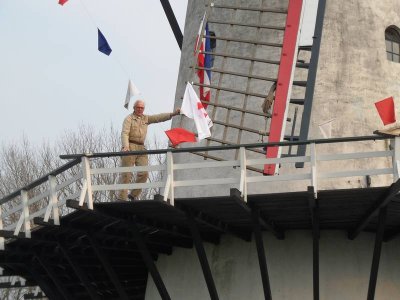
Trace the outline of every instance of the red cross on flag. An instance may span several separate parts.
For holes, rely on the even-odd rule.
[[[193,87],[190,83],[187,83],[186,89],[184,94],[183,101],[181,109],[181,113],[194,120],[196,127],[198,135],[198,140],[201,140],[211,136],[210,128],[213,124],[204,107],[202,103],[199,99]]]

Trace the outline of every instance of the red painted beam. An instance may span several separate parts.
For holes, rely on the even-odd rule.
[[[268,142],[281,142],[284,135],[286,111],[290,96],[289,92],[290,92],[293,79],[293,73],[296,62],[297,46],[301,16],[302,12],[303,0],[289,0],[288,12],[287,16],[284,36],[277,82],[277,88],[275,94],[275,98],[271,120],[269,137]],[[280,154],[279,147],[268,147],[266,153],[266,158],[277,158]],[[276,170],[276,164],[266,164],[264,167],[264,175],[274,175]]]

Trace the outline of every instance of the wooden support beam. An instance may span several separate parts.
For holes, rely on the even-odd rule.
[[[260,270],[264,292],[264,296],[266,300],[272,300],[272,297],[270,285],[267,265],[264,246],[262,237],[262,233],[260,223],[260,212],[258,208],[254,207],[252,210],[253,229],[255,237],[256,246],[258,257]]]
[[[24,285],[23,286],[21,282],[15,282],[15,284],[13,284],[10,282],[0,282],[0,289],[11,289],[18,288],[32,287],[37,286],[37,283],[32,281],[26,281]]]
[[[167,291],[160,275],[154,263],[152,255],[149,250],[139,230],[135,221],[128,221],[121,218],[121,222],[129,223],[131,231],[139,251],[154,281],[162,299],[165,300],[169,300],[171,299]],[[86,204],[80,207],[78,201],[72,200],[66,200],[67,207],[73,208],[79,210],[85,211],[92,214],[96,214],[104,216],[109,218],[118,219],[117,217],[111,216],[99,211],[95,207],[93,210],[89,210]]]
[[[84,272],[79,263],[76,262],[67,249],[63,245],[59,244],[58,247],[72,268],[84,287],[88,293],[91,299],[96,300],[100,300],[100,298],[96,292],[91,284],[89,279],[86,273]]]
[[[194,243],[197,253],[203,272],[210,296],[211,300],[217,300],[219,299],[215,284],[212,275],[205,251],[196,222],[193,215],[189,211],[187,214],[187,222],[192,234],[193,239]]]
[[[159,274],[158,270],[155,265],[150,253],[146,245],[136,224],[134,222],[132,225],[132,230],[135,238],[137,242],[137,245],[144,261],[149,271],[158,290],[160,295],[163,300],[169,300],[171,299],[165,286],[160,274]]]
[[[59,279],[57,275],[53,270],[48,264],[46,260],[36,255],[34,258],[45,271],[50,279],[52,280],[56,287],[58,291],[62,296],[65,300],[69,300],[74,298],[72,296],[69,292],[63,285]],[[46,290],[45,293],[47,294]]]
[[[51,299],[63,299],[62,295],[60,295],[58,290],[53,288],[49,285],[49,281],[44,279],[42,275],[38,272],[32,262],[31,265],[29,269],[29,271],[38,283],[41,289],[46,295],[48,297]]]
[[[259,217],[259,221],[260,225],[274,234],[278,239],[283,240],[284,238],[284,232],[275,225],[273,224],[269,221],[264,219],[260,213]],[[245,202],[244,202],[240,192],[238,189],[230,189],[230,197],[235,200],[238,205],[244,209],[244,210],[249,213],[250,218],[252,213],[250,207],[249,208]]]
[[[129,298],[118,277],[105,253],[104,252],[98,244],[92,237],[88,235],[87,238],[98,259],[103,267],[112,283],[116,289],[117,292],[120,298],[118,299],[129,299]]]
[[[28,293],[24,295],[24,299],[47,299],[46,295],[41,292],[39,292],[35,297],[34,293]]]
[[[355,228],[354,230],[348,232],[348,238],[352,240],[356,238],[361,231],[368,225],[372,218],[376,216],[381,208],[388,205],[388,203],[394,199],[396,197],[397,197],[400,191],[400,178],[399,180],[392,184],[385,195],[371,206]]]
[[[376,285],[379,267],[380,257],[384,232],[386,218],[387,212],[387,206],[385,206],[379,209],[379,218],[375,241],[372,264],[371,269],[369,285],[368,290],[367,300],[375,300],[375,295]]]
[[[308,188],[308,194],[311,219],[312,225],[313,247],[313,300],[320,300],[319,281],[319,240],[320,236],[319,217],[319,210],[318,199],[313,198],[315,194],[314,191],[314,187],[310,186]]]

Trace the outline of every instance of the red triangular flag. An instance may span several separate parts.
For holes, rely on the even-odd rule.
[[[69,0],[59,0],[58,4],[63,5]]]
[[[165,131],[166,134],[174,147],[181,143],[186,142],[196,142],[196,137],[194,133],[186,130],[182,128],[173,128],[173,129]]]
[[[377,109],[381,119],[384,125],[390,124],[396,122],[395,113],[394,102],[393,97],[389,97],[389,98],[384,99],[375,103],[375,105]]]

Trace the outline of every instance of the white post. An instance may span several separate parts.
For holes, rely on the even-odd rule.
[[[4,237],[0,237],[0,250],[5,250],[5,241]],[[0,230],[3,230],[3,226],[2,211],[2,206],[0,206]],[[0,275],[2,275],[2,268],[0,268]]]
[[[23,223],[24,225],[25,237],[30,238],[31,238],[30,224],[29,215],[28,193],[26,190],[22,190],[21,193],[22,202],[23,206],[23,218],[24,222]]]
[[[56,225],[60,225],[59,215],[58,202],[56,187],[57,184],[55,176],[51,175],[48,177],[49,181],[50,190],[49,195],[49,200],[48,207],[47,207],[44,219],[45,222],[48,222],[50,215],[51,212],[53,212],[53,216],[54,224]]]
[[[166,186],[164,192],[164,200],[167,201],[168,197],[169,195],[170,197],[170,203],[173,207],[174,205],[174,175],[173,160],[173,156],[171,152],[167,152],[167,175]]]
[[[316,148],[316,144],[315,143],[311,143],[310,146],[310,153],[311,171],[311,186],[313,186],[314,190],[314,197],[317,198],[317,157]]]
[[[393,182],[395,182],[399,179],[400,163],[400,137],[395,137],[393,142],[393,140],[392,139],[391,143],[393,150],[392,160],[393,172]]]
[[[92,190],[91,175],[89,159],[90,158],[84,157],[82,159],[82,163],[83,183],[83,189],[86,188],[86,195],[89,209],[93,210],[93,203]],[[83,202],[80,201],[79,205],[82,206]]]
[[[40,288],[41,287],[37,286],[34,291],[34,296],[37,296],[40,290]]]
[[[240,147],[240,153],[239,151],[240,159],[240,167],[241,171],[240,172],[240,185],[239,190],[241,191],[241,195],[246,203],[247,201],[247,175],[246,171],[247,169],[246,150],[244,147]]]

